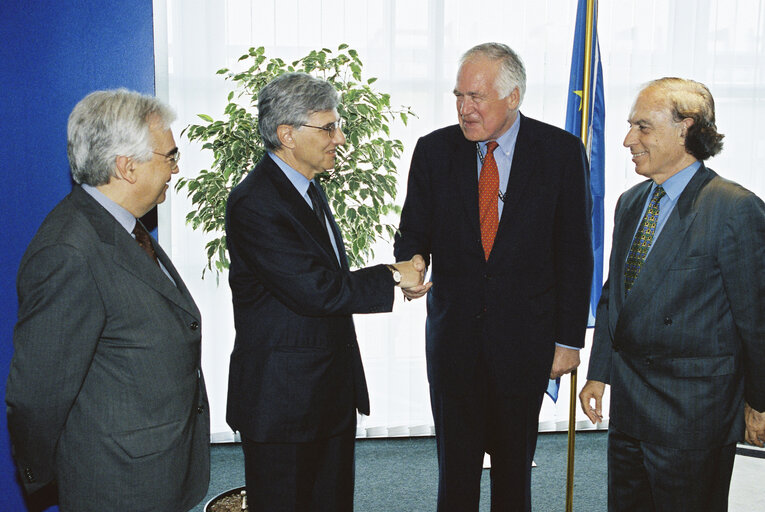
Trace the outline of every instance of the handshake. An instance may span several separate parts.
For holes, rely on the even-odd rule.
[[[411,300],[424,296],[432,286],[432,282],[424,283],[425,274],[427,269],[424,259],[421,255],[417,254],[410,261],[398,262],[392,266],[401,274],[401,279],[398,285],[401,289],[406,299]]]

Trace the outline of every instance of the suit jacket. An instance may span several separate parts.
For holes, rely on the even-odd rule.
[[[556,343],[582,348],[586,328],[593,262],[591,243],[591,207],[588,166],[582,143],[569,133],[522,115],[502,215],[489,261],[485,260],[480,234],[476,148],[457,125],[437,130],[417,141],[409,174],[408,190],[395,247],[396,259],[407,259],[418,253],[430,260],[433,286],[427,298],[426,349],[430,386],[458,395],[472,388],[476,373],[488,371],[502,391],[520,393],[543,393],[547,385]]]
[[[9,429],[23,484],[31,492],[55,480],[58,486],[61,510],[100,511],[105,507],[114,510],[187,511],[205,496],[209,479],[209,417],[206,394],[200,367],[200,314],[183,281],[162,249],[154,244],[159,259],[175,280],[176,287],[121,225],[87,193],[78,186],[47,216],[22,258],[18,274],[19,317],[14,334],[14,349],[6,395]]]
[[[229,279],[233,299],[236,339],[230,362],[227,414],[228,425],[255,442],[300,442],[316,440],[337,434],[355,426],[355,410],[369,414],[369,399],[352,314],[392,311],[394,282],[390,271],[383,264],[350,272],[341,236],[319,187],[340,255],[340,263],[333,250],[326,229],[322,228],[311,208],[270,156],[266,155],[239,185],[232,190],[227,206],[226,225],[227,244],[231,260]]]
[[[650,179],[633,187],[622,195],[617,203],[609,274],[598,308],[588,379],[611,384],[610,423],[616,428],[640,440],[682,449],[695,449],[732,443],[743,437],[743,397],[757,410],[765,410],[765,206],[759,198],[739,185],[726,180],[702,165],[688,184],[666,222],[626,299],[624,293],[624,263],[651,187]]]

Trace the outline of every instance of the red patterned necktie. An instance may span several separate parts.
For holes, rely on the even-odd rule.
[[[142,225],[140,221],[137,221],[133,229],[133,233],[136,241],[139,245],[155,263],[159,266],[158,258],[152,244],[150,235]]]
[[[493,246],[499,222],[498,209],[499,178],[497,165],[493,153],[498,146],[497,141],[491,141],[486,144],[487,151],[480,174],[478,187],[479,191],[479,212],[480,218],[481,238],[486,260],[488,260]]]

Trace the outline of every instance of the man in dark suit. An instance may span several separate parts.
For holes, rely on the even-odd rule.
[[[703,161],[721,151],[723,136],[716,131],[713,97],[703,84],[678,78],[666,78],[650,82],[641,90],[629,116],[629,130],[623,144],[630,149],[637,173],[649,179],[625,192],[617,202],[609,274],[599,305],[587,383],[580,394],[582,408],[593,422],[602,420],[602,398],[606,383],[611,385],[608,461],[609,511],[726,511],[736,442],[742,439],[746,416],[746,439],[761,446],[765,431],[765,402],[765,206],[757,196],[704,166]]]
[[[416,269],[412,262],[373,266],[350,272],[342,238],[316,176],[334,167],[337,147],[346,143],[337,111],[338,96],[331,83],[300,73],[288,73],[273,80],[260,91],[258,128],[268,153],[229,196],[226,220],[227,243],[231,259],[229,281],[233,297],[236,338],[230,365],[227,413],[228,425],[242,434],[246,482],[251,509],[269,511],[341,512],[353,509],[354,453],[356,413],[369,414],[369,398],[351,314],[392,311],[395,286],[410,287],[422,284],[424,265]]]
[[[206,495],[209,478],[209,413],[200,364],[200,313],[170,259],[137,220],[164,199],[172,174],[177,173],[178,150],[169,127],[175,114],[157,99],[124,90],[92,92],[74,107],[68,122],[68,151],[73,179],[79,184],[48,215],[23,256],[17,278],[19,310],[6,397],[9,431],[22,482],[29,493],[57,484],[60,511],[140,510],[161,512],[189,510]]]
[[[569,372],[579,364],[579,351],[584,342],[592,266],[588,166],[583,146],[576,136],[518,113],[525,89],[525,70],[519,57],[504,44],[488,43],[472,48],[462,57],[455,88],[459,124],[440,129],[420,139],[414,151],[395,253],[398,259],[413,258],[432,264],[432,287],[427,299],[426,352],[439,462],[438,512],[478,510],[483,452],[491,454],[492,511],[530,510],[530,468],[536,444],[539,411],[548,380]],[[406,293],[413,299],[428,291],[417,288]]]

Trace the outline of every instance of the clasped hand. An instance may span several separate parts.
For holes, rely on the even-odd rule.
[[[424,296],[432,286],[432,282],[425,283],[424,280],[427,268],[423,257],[419,254],[414,256],[411,260],[403,262],[397,262],[394,266],[401,274],[401,279],[400,286],[405,297],[410,300]]]

